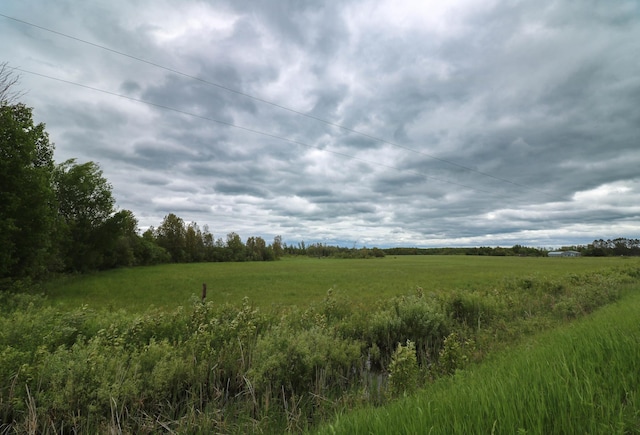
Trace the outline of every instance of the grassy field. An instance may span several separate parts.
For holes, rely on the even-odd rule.
[[[423,433],[427,427],[438,433],[639,433],[638,370],[640,259],[614,258],[559,258],[391,256],[383,259],[349,260],[290,258],[277,262],[185,264],[119,270],[61,279],[45,285],[48,297],[19,293],[0,293],[0,433],[303,433],[331,421],[324,433]],[[199,302],[202,282],[208,283],[208,302]],[[599,309],[620,300],[613,308]]]
[[[74,308],[86,303],[91,308],[122,309],[141,313],[151,307],[169,309],[190,304],[191,298],[200,296],[203,282],[208,286],[207,299],[213,302],[239,304],[246,295],[255,306],[265,309],[296,305],[305,306],[323,299],[330,288],[337,294],[364,305],[378,300],[414,292],[417,287],[423,288],[426,293],[443,291],[472,289],[501,284],[506,280],[527,277],[544,276],[551,279],[573,273],[578,274],[614,266],[638,265],[640,260],[628,258],[538,258],[516,257],[438,256],[389,256],[379,259],[353,260],[335,259],[287,258],[275,262],[175,264],[114,270],[95,274],[61,278],[46,285],[45,290],[53,304],[63,308]]]

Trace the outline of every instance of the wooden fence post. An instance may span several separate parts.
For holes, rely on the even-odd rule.
[[[204,302],[206,298],[207,287],[205,282],[204,284],[203,282],[202,287],[202,301]]]

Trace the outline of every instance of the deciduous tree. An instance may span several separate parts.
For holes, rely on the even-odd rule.
[[[34,124],[31,109],[22,104],[9,104],[7,97],[6,79],[0,78],[0,123],[0,278],[13,277],[38,276],[46,272],[51,265],[52,255],[52,238],[55,232],[54,196],[51,184],[51,178],[54,166],[53,159],[53,146],[50,142],[44,124]]]
[[[278,235],[274,237],[274,238],[272,246],[274,257],[276,260],[282,257],[284,250],[282,240],[282,236]]]
[[[231,261],[243,261],[246,259],[245,246],[242,241],[239,235],[234,232],[232,232],[227,235],[227,239],[226,246],[229,251]]]
[[[115,202],[112,193],[112,187],[103,176],[102,171],[96,163],[92,162],[77,164],[75,159],[70,159],[56,167],[54,174],[54,187],[56,195],[62,233],[62,249],[65,255],[67,270],[84,271],[103,268],[105,251],[111,242],[120,235],[111,233],[111,226],[107,224],[114,211]]]
[[[172,262],[184,262],[186,259],[186,228],[183,220],[174,214],[171,213],[166,216],[161,224],[156,231],[156,238],[158,245],[165,249],[169,254]]]

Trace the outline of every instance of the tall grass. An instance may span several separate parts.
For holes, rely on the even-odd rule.
[[[636,291],[619,302],[600,310],[593,315],[578,322],[538,336],[490,362],[434,383],[416,395],[380,409],[368,409],[342,415],[332,424],[324,427],[318,433],[378,434],[419,433],[452,434],[494,433],[499,434],[640,433],[640,292]]]

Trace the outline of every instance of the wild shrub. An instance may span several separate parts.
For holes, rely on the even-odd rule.
[[[33,358],[30,351],[16,349],[10,346],[5,346],[0,353],[0,423],[21,420],[17,417],[26,411],[26,402],[23,401],[24,391],[23,386],[26,379],[31,378],[36,374],[28,368]]]
[[[74,344],[79,337],[93,334],[93,328],[90,322],[94,315],[84,306],[72,311],[61,312],[52,307],[38,307],[30,302],[25,309],[16,310],[0,318],[0,344],[16,347],[16,349],[33,350],[43,347],[51,351],[60,346],[68,347]]]
[[[562,318],[571,319],[581,315],[587,314],[599,307],[616,300],[620,297],[620,289],[623,284],[627,282],[628,278],[623,274],[607,272],[597,272],[579,276],[571,276],[571,287],[567,290],[566,294],[555,303],[552,308],[552,312],[557,316]]]
[[[622,268],[621,269],[621,273],[626,275],[633,279],[637,279],[640,278],[640,267],[626,266]]]
[[[337,297],[334,289],[330,288],[321,304],[320,313],[326,318],[328,323],[335,323],[348,317],[351,313],[351,305],[347,299]]]
[[[442,350],[440,351],[438,361],[435,367],[436,375],[449,375],[454,373],[458,370],[464,369],[471,361],[473,352],[475,351],[475,343],[473,339],[462,339],[457,332],[453,332],[445,338]]]
[[[410,340],[406,340],[406,346],[399,343],[392,356],[389,366],[389,373],[387,391],[390,398],[394,398],[403,395],[409,394],[415,391],[418,386],[418,378],[419,372],[415,344]]]
[[[92,414],[107,415],[110,409],[110,396],[115,390],[113,383],[122,378],[126,369],[122,365],[128,361],[128,357],[122,348],[112,348],[106,353],[99,342],[90,341],[76,343],[70,348],[61,347],[50,353],[43,354],[36,363],[38,370],[38,388],[32,388],[32,393],[37,402],[45,420],[50,419],[54,421],[70,423],[71,418],[75,415],[87,417]],[[131,379],[127,379],[127,383],[131,386]]]
[[[31,286],[30,280],[24,281],[13,281],[7,284],[10,288],[7,290],[0,290],[0,313],[10,313],[19,310],[25,310],[30,307],[33,309],[43,307],[46,302],[45,296],[39,293],[34,293],[34,289]]]
[[[156,342],[165,340],[173,344],[179,343],[185,340],[190,334],[182,306],[170,313],[154,310],[149,312],[132,318],[131,315],[124,313],[123,320],[118,326],[119,332],[123,342],[130,348],[137,348],[148,344],[155,340]]]
[[[367,313],[360,325],[363,330],[351,330],[351,334],[356,334],[356,338],[363,340],[368,347],[376,346],[380,352],[380,359],[378,369],[383,369],[390,363],[392,355],[395,351],[398,343],[404,343],[408,340],[412,341],[416,348],[419,362],[424,365],[429,363],[437,354],[448,332],[448,328],[445,315],[435,300],[428,299],[419,295],[394,298],[388,306],[372,313]]]
[[[157,342],[153,340],[136,354],[131,362],[131,368],[138,374],[141,387],[138,398],[143,402],[147,402],[156,406],[163,404],[172,404],[170,409],[163,409],[165,417],[177,417],[176,410],[183,411],[187,405],[188,392],[194,384],[201,382],[194,377],[193,361],[189,361],[188,357],[184,355],[181,348],[174,346],[166,340]],[[159,409],[151,409],[157,413]]]
[[[249,374],[258,395],[268,391],[279,391],[283,389],[289,394],[302,394],[312,392],[323,395],[339,391],[348,386],[350,382],[355,382],[354,374],[359,374],[361,363],[361,343],[337,337],[328,330],[316,327],[308,330],[292,330],[286,324],[272,329],[258,339],[253,357],[253,364]]]
[[[466,327],[476,330],[480,328],[485,324],[491,323],[494,319],[497,313],[495,306],[492,302],[492,298],[488,295],[481,295],[476,292],[466,292],[456,291],[445,296],[444,303],[444,307],[445,311],[452,320]]]
[[[298,334],[286,328],[273,328],[267,335],[260,337],[257,343],[254,355],[254,364],[249,373],[258,394],[272,390],[277,392],[281,389],[285,389],[290,394],[307,390],[311,383],[312,375],[312,369],[310,365],[310,350],[308,344]]]

